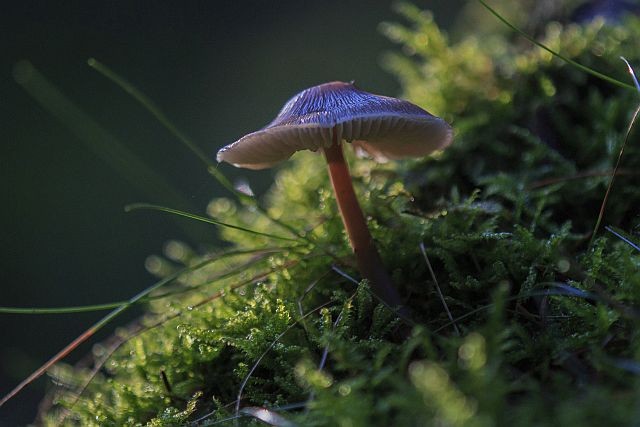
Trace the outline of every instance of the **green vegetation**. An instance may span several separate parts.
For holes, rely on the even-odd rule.
[[[44,424],[95,425],[181,425],[200,419],[203,426],[233,417],[239,393],[242,407],[265,406],[295,424],[316,426],[425,425],[461,426],[524,425],[630,425],[640,417],[640,251],[602,228],[591,246],[591,234],[639,94],[607,83],[572,67],[539,48],[500,36],[479,39],[472,34],[453,44],[426,13],[405,4],[400,9],[408,24],[385,24],[382,31],[404,48],[386,59],[388,67],[400,77],[405,97],[452,122],[457,136],[452,147],[432,158],[378,165],[369,160],[350,158],[357,188],[384,261],[411,309],[416,325],[406,325],[373,298],[364,283],[356,284],[346,276],[358,277],[322,162],[310,153],[300,153],[281,170],[264,202],[269,215],[305,236],[299,239],[257,210],[223,198],[212,201],[206,211],[214,220],[265,233],[252,233],[236,228],[220,228],[220,235],[239,254],[220,258],[184,275],[170,286],[157,290],[169,295],[149,300],[146,318],[93,350],[97,361],[105,360],[101,373],[59,365],[53,374],[75,392],[61,392],[44,418]],[[620,55],[639,65],[640,19],[628,18],[619,27],[596,21],[586,26],[550,24],[542,43],[581,63],[626,82],[626,69]],[[632,242],[638,241],[640,145],[632,132],[602,223],[616,227]],[[164,259],[152,259],[151,270],[164,277],[209,258],[175,242]],[[454,321],[449,319],[421,250],[422,243]],[[240,425],[258,425],[250,409],[241,411]],[[270,238],[264,234],[297,238],[297,242]],[[281,418],[275,425],[290,425]]]

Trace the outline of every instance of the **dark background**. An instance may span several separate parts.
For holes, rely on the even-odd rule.
[[[215,244],[215,230],[157,212],[124,213],[123,206],[131,202],[146,201],[203,213],[210,198],[227,195],[207,174],[203,165],[144,109],[120,89],[86,65],[87,58],[94,57],[122,75],[153,99],[173,122],[213,158],[218,148],[266,124],[290,96],[306,87],[333,80],[354,80],[365,90],[395,96],[400,89],[395,79],[379,66],[382,53],[396,48],[376,29],[381,21],[399,21],[389,1],[231,1],[197,2],[15,2],[3,5],[0,21],[0,306],[35,307],[87,305],[126,299],[155,282],[143,266],[147,255],[160,252],[170,238],[184,241],[196,248]],[[50,83],[166,181],[181,197],[176,201],[163,191],[140,191],[138,185],[90,149],[91,137],[82,139],[41,105],[14,79],[15,64],[27,59]],[[4,394],[105,313],[57,315],[0,315],[0,394]],[[29,423],[49,381],[41,378],[0,409],[0,426]],[[434,10],[438,23],[448,26],[462,1],[434,1],[417,1],[417,5]],[[256,191],[265,191],[274,172],[247,172],[220,165],[222,172],[247,178]],[[91,349],[87,344],[66,360],[73,362]],[[98,338],[107,336],[115,325],[110,325]],[[125,323],[126,315],[116,322]]]

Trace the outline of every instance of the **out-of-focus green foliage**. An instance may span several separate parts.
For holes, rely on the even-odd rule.
[[[78,399],[70,392],[56,396],[59,406],[46,413],[44,424],[95,425],[180,425],[202,418],[202,426],[231,417],[244,379],[248,377],[239,406],[267,406],[298,425],[322,426],[419,425],[467,426],[520,425],[629,425],[640,416],[640,252],[604,231],[589,249],[589,237],[638,94],[608,85],[566,65],[543,51],[499,37],[478,39],[471,34],[452,45],[428,13],[404,4],[399,9],[408,24],[384,24],[383,31],[404,50],[387,58],[387,65],[401,78],[405,97],[453,122],[457,140],[448,150],[428,159],[377,165],[368,160],[351,158],[355,184],[386,264],[417,325],[409,328],[372,297],[365,284],[357,285],[330,268],[358,277],[321,159],[311,154],[300,154],[280,172],[266,202],[270,215],[300,230],[309,239],[291,247],[237,230],[225,229],[221,235],[237,249],[257,248],[253,253],[222,260],[189,275],[171,289],[172,296],[152,302],[142,325],[153,326],[159,319],[172,318],[133,337],[119,348]],[[639,63],[640,20],[629,18],[618,26],[596,21],[586,26],[549,24],[544,43],[577,61],[623,79],[626,71],[619,55]],[[640,147],[633,134],[607,207],[605,221],[634,235],[638,226]],[[256,211],[244,209],[224,198],[210,203],[208,213],[215,218],[271,233],[288,233]],[[153,259],[153,270],[164,276],[182,264],[191,265],[204,257],[174,243],[165,260]],[[460,335],[449,320],[419,247],[423,243]],[[90,376],[87,370],[59,367],[58,377],[77,387]],[[306,403],[306,410],[286,410],[286,404]],[[94,349],[98,359],[108,352],[107,343]],[[222,298],[206,300],[220,289],[227,290]],[[221,273],[238,270],[228,278],[216,279]],[[243,418],[241,425],[257,425],[255,420]]]

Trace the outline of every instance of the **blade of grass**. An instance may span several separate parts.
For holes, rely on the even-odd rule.
[[[595,77],[626,89],[634,89],[634,86],[628,84],[606,75],[591,68],[583,65],[551,49],[545,45],[539,42],[527,33],[514,25],[505,18],[483,0],[477,0],[480,4],[499,20],[515,32],[516,32],[537,46],[569,64]]]
[[[598,216],[589,244],[589,248],[591,248],[594,242],[603,218],[607,202],[619,168],[621,163],[622,158],[632,130],[640,113],[640,105],[638,105],[627,127],[622,145],[618,154],[618,157],[606,190],[600,209]],[[624,58],[622,58],[627,65],[635,81],[635,75],[632,69]]]
[[[614,173],[613,170],[608,170],[604,171],[592,171],[580,172],[570,176],[559,177],[555,178],[550,178],[534,182],[526,188],[531,190],[549,186],[554,184],[595,177],[603,177],[610,176]],[[622,170],[623,169],[617,171],[616,176],[636,176],[640,175],[640,171]]]
[[[422,254],[438,293],[440,299],[443,305],[447,315],[451,322],[452,322],[457,335],[460,336],[462,335],[457,325],[447,304],[441,289],[437,280],[436,276],[429,259],[423,242],[419,243],[419,248]]]
[[[114,302],[99,304],[79,306],[57,307],[0,307],[0,314],[28,314],[33,315],[56,314],[66,314],[102,311],[116,308],[127,303],[127,301]],[[207,280],[205,283],[193,286],[173,292],[169,292],[140,299],[136,303],[142,303],[197,290],[203,286],[231,277],[236,274],[243,272],[249,267],[260,261],[264,260],[264,258],[257,258]],[[280,252],[293,249],[293,247],[276,247],[272,248],[266,248],[232,251],[225,252],[214,259],[217,261],[236,256],[260,253],[262,255]]]
[[[28,314],[33,315],[56,314],[65,314],[89,312],[102,311],[112,309],[127,303],[125,301],[100,304],[80,306],[56,307],[0,307],[0,314]]]
[[[621,56],[620,59],[624,61],[627,66],[628,71],[632,78],[637,91],[640,93],[640,85],[634,70],[633,69],[630,64],[625,58]]]
[[[137,203],[125,206],[125,211],[130,212],[138,210],[153,210],[160,211],[196,220],[202,222],[224,227],[235,229],[252,234],[280,240],[292,241],[297,242],[297,239],[285,237],[257,231],[249,229],[244,227],[226,223],[210,218],[205,217],[171,208],[149,204],[143,203]]]
[[[605,229],[632,247],[637,250],[640,251],[640,244],[632,241],[630,238],[623,235],[623,231],[610,226],[605,226]]]

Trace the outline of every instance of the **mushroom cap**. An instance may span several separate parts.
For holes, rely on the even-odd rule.
[[[356,88],[353,84],[336,81],[309,88],[291,98],[272,122],[262,129],[244,136],[235,142],[220,149],[217,154],[218,162],[225,161],[239,167],[254,169],[268,168],[288,158],[297,151],[308,149],[314,151],[332,144],[334,131],[338,140],[353,143],[356,148],[366,152],[378,161],[424,156],[436,150],[445,148],[452,142],[452,128],[442,119],[407,101],[369,93]]]

